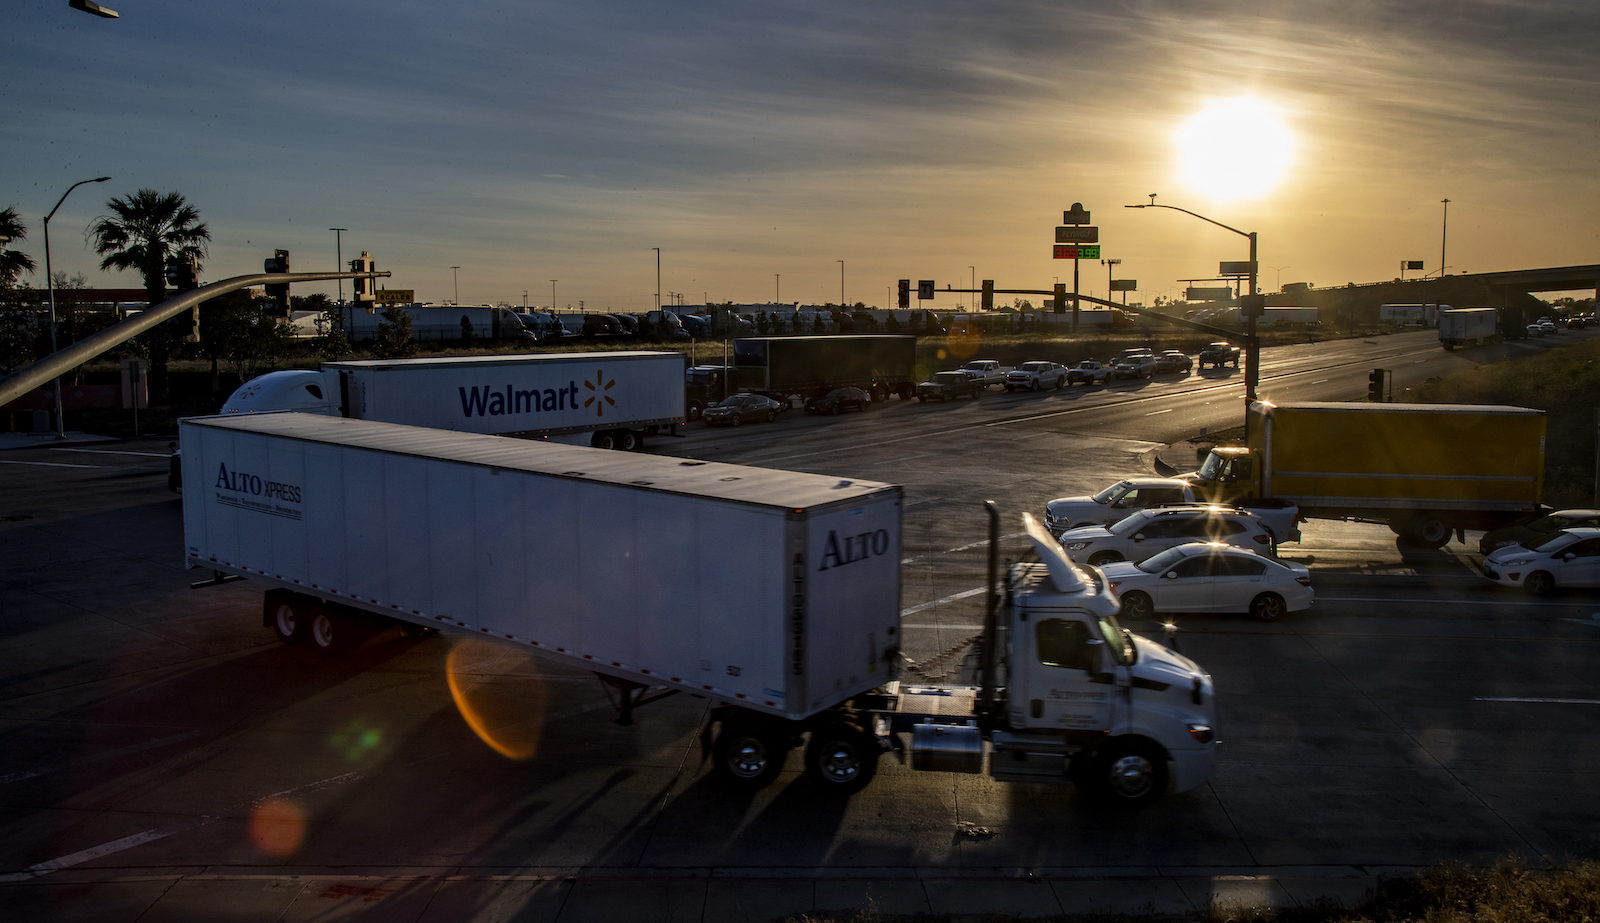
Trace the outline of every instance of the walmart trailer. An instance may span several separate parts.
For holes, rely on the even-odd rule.
[[[388,620],[478,636],[600,673],[631,696],[649,689],[690,692],[781,718],[800,720],[886,682],[899,639],[901,488],[887,484],[283,411],[182,420],[185,563],[263,583],[269,588],[263,619],[287,641],[304,641],[329,653],[351,646]]]

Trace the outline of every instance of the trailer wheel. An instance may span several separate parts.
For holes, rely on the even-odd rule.
[[[786,735],[773,729],[746,722],[724,722],[717,736],[713,751],[715,772],[726,782],[737,787],[752,790],[763,788],[775,780],[782,768],[788,747]]]
[[[835,722],[813,732],[806,753],[806,766],[811,779],[828,792],[845,795],[852,794],[866,786],[875,773],[877,761],[882,751],[877,742],[858,727],[842,722]]]
[[[689,422],[694,422],[699,420],[704,407],[699,401],[690,401],[686,408],[686,416]]]
[[[1281,596],[1273,593],[1268,593],[1257,596],[1250,605],[1250,614],[1258,620],[1264,622],[1275,622],[1282,618],[1286,611],[1285,603]]]
[[[617,448],[617,437],[615,431],[605,430],[595,432],[591,439],[591,446],[597,448],[610,450]]]
[[[622,430],[618,432],[617,448],[624,451],[636,451],[640,448],[641,440],[637,432],[630,430]]]
[[[1403,540],[1415,545],[1431,549],[1441,548],[1447,543],[1453,531],[1451,524],[1436,513],[1422,513],[1402,523],[1395,530]]]
[[[1096,756],[1086,777],[1092,791],[1114,806],[1130,809],[1144,808],[1164,795],[1168,782],[1168,773],[1165,754],[1155,745],[1146,741],[1112,741]]]
[[[327,606],[318,606],[309,613],[308,637],[313,648],[324,656],[335,657],[348,653],[360,645],[365,636],[364,627],[356,618]]]
[[[286,644],[300,644],[306,640],[309,620],[303,601],[288,593],[269,593],[266,602],[268,610],[267,615],[278,638]]]

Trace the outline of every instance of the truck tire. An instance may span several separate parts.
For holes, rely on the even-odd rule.
[[[917,397],[918,402],[922,403],[926,403],[927,399],[926,395],[920,395],[920,393]]]
[[[1061,390],[1065,382],[1063,378],[1057,376],[1054,386],[1053,390]]]
[[[1155,612],[1152,600],[1148,595],[1140,591],[1132,591],[1121,597],[1121,615],[1130,620],[1146,620],[1154,617]]]
[[[909,384],[901,384],[899,387],[898,394],[901,400],[909,400],[913,395],[913,387]]]
[[[632,430],[621,430],[617,432],[617,448],[623,451],[635,451],[639,450],[642,441],[638,433]]]
[[[305,601],[291,593],[280,591],[269,591],[264,599],[265,620],[282,642],[293,645],[305,643],[309,618]]]
[[[1093,794],[1114,806],[1126,809],[1144,808],[1164,795],[1168,782],[1167,757],[1160,747],[1147,740],[1111,740],[1089,763],[1084,778]]]
[[[692,401],[687,404],[686,411],[686,417],[689,422],[694,422],[699,420],[703,411],[704,407],[699,401]]]
[[[1274,593],[1265,593],[1256,597],[1250,604],[1250,614],[1261,622],[1274,622],[1280,620],[1287,611],[1285,603],[1281,596]]]
[[[591,446],[597,448],[610,450],[617,448],[617,439],[616,432],[611,430],[602,430],[594,433],[591,439]]]
[[[826,792],[844,795],[852,794],[866,786],[875,773],[877,761],[882,751],[877,742],[858,727],[844,722],[835,722],[813,732],[806,753],[806,767],[811,780]]]
[[[317,605],[309,613],[307,637],[312,647],[326,657],[336,657],[348,653],[360,645],[367,635],[366,626],[354,616],[337,610],[327,605]]]
[[[726,783],[738,788],[753,790],[764,788],[776,779],[782,768],[788,747],[787,734],[751,721],[736,720],[723,722],[713,748],[714,771]]]
[[[1402,541],[1423,548],[1438,549],[1447,544],[1454,530],[1452,524],[1438,513],[1426,512],[1414,516],[1391,527],[1400,537]]]

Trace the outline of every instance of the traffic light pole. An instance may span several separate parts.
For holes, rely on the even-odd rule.
[[[282,284],[340,279],[378,278],[392,276],[390,271],[376,272],[294,273],[260,273],[226,279],[180,294],[19,370],[11,376],[0,381],[0,405],[7,404],[46,382],[118,346],[129,339],[218,295],[264,283]]]

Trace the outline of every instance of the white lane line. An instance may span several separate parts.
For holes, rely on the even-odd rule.
[[[930,624],[902,625],[901,632],[919,630],[978,631],[985,627],[981,624],[958,623],[959,624],[944,623],[940,624]]]
[[[905,609],[900,612],[903,617],[954,601],[978,595],[985,592],[988,587],[978,587]]]
[[[1588,619],[1564,618],[1563,620],[1591,627],[1600,628],[1600,612],[1591,614]]]
[[[1169,413],[1173,412],[1172,408],[1167,409],[1144,414],[1147,416],[1157,415]]]
[[[95,753],[89,756],[74,760],[73,765],[104,761],[171,744],[209,733],[209,729],[198,729],[191,731],[147,742]],[[0,777],[0,785],[21,781],[67,768],[59,764],[11,773]]]
[[[1594,605],[1593,601],[1568,603],[1550,602],[1536,602],[1525,600],[1472,600],[1441,598],[1430,599],[1426,598],[1337,597],[1327,597],[1318,595],[1317,602],[1383,602],[1458,605],[1541,607],[1585,607]]]
[[[959,552],[986,545],[987,539],[940,551],[931,552],[916,556],[902,559],[902,565],[910,564],[942,555]],[[1008,540],[1023,536],[1026,532],[1017,532],[1001,536],[1001,540]]]
[[[1332,379],[1322,379],[1320,380],[1316,380],[1308,383],[1312,385],[1329,382]]]
[[[135,847],[179,833],[205,826],[272,799],[297,794],[329,785],[352,781],[361,777],[359,773],[352,772],[227,807],[216,814],[199,816],[167,827],[146,831],[33,865],[20,872],[0,875],[0,883],[27,881],[53,872]]]
[[[1587,705],[1600,705],[1600,699],[1553,698],[1539,697],[1474,697],[1474,701],[1491,702],[1537,704],[1564,704]]]
[[[132,456],[170,458],[170,453],[151,453],[128,451],[66,448],[52,448],[51,451],[66,452],[77,452],[95,454],[123,455]]]
[[[96,465],[61,463],[33,462],[29,461],[7,460],[0,460],[0,464],[26,465],[65,468],[98,468],[103,466]]]

